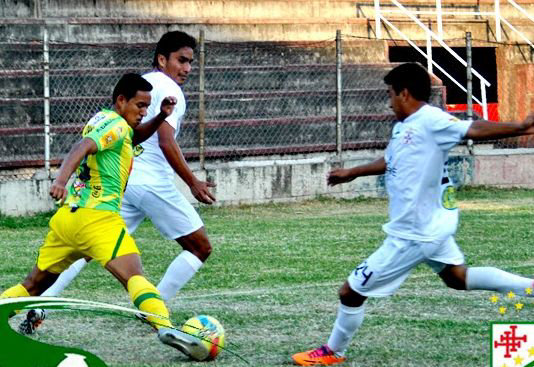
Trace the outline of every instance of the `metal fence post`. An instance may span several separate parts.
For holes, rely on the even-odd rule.
[[[341,31],[337,29],[336,34],[336,150],[339,157],[342,152],[342,143],[343,139],[342,132],[342,54],[342,38]]]
[[[467,66],[466,70],[467,76],[467,83],[466,87],[467,91],[467,114],[469,119],[472,120],[473,118],[473,108],[472,95],[473,97],[472,88],[472,41],[470,32],[466,32],[466,60]]]
[[[467,76],[467,83],[466,87],[467,91],[467,112],[468,120],[473,121],[473,103],[472,99],[473,95],[472,90],[472,43],[471,32],[466,32],[466,60],[467,66],[466,70]],[[468,138],[467,145],[468,149],[471,154],[473,153],[473,140]]]
[[[205,39],[204,30],[200,30],[199,35],[199,94],[198,128],[199,144],[199,163],[201,169],[205,169]]]
[[[44,94],[43,98],[44,116],[44,165],[45,171],[47,178],[51,178],[50,165],[50,76],[49,53],[49,38],[47,26],[43,25],[43,80]]]

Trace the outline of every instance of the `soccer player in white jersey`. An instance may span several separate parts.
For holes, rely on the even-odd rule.
[[[176,97],[177,103],[172,114],[166,118],[154,135],[136,147],[133,167],[125,193],[121,213],[131,235],[147,215],[162,235],[169,239],[176,240],[183,250],[171,263],[157,287],[164,301],[169,301],[194,275],[208,258],[212,248],[201,219],[193,207],[176,188],[174,178],[176,172],[189,187],[194,197],[199,201],[206,204],[212,204],[216,199],[208,189],[216,184],[197,179],[188,166],[176,141],[186,109],[186,102],[181,88],[191,71],[196,40],[185,32],[173,31],[163,35],[157,44],[152,65],[154,70],[142,76],[154,86],[151,92],[152,102],[143,121],[148,121],[158,113],[158,109],[164,97],[171,96]],[[58,296],[87,263],[87,259],[80,259],[63,272],[58,279],[43,295],[48,296]],[[19,328],[22,333],[31,334],[46,315],[43,310],[31,310]]]
[[[391,139],[383,157],[370,163],[348,169],[337,169],[330,172],[326,182],[332,186],[350,181],[363,176],[385,174],[386,186],[389,198],[389,222],[382,227],[388,236],[381,246],[352,272],[339,291],[340,303],[335,323],[327,343],[316,349],[292,355],[295,364],[304,366],[337,364],[346,361],[344,355],[350,341],[363,322],[364,314],[364,303],[367,297],[382,297],[392,295],[401,285],[414,267],[421,263],[426,263],[438,274],[447,286],[459,290],[488,290],[506,293],[511,291],[524,297],[534,286],[534,280],[516,275],[491,267],[466,267],[463,254],[454,240],[458,222],[458,211],[454,197],[454,188],[448,175],[447,166],[449,150],[465,138],[480,140],[500,138],[534,133],[534,115],[530,115],[523,123],[490,123],[486,121],[461,121],[438,108],[428,105],[431,89],[430,79],[426,70],[418,64],[406,63],[395,68],[387,74],[384,80],[387,85],[391,106],[399,122],[394,125]]]

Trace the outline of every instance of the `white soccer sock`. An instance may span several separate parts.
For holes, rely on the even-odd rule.
[[[534,279],[526,278],[492,267],[471,267],[467,269],[466,280],[466,286],[467,290],[487,290],[496,291],[502,293],[507,293],[511,291],[518,295],[527,296],[532,296],[532,294],[527,295],[526,290],[527,288],[534,289]]]
[[[79,273],[85,266],[87,262],[83,257],[75,262],[68,268],[62,272],[52,286],[49,287],[46,291],[41,294],[41,296],[45,296],[54,297],[60,295],[63,291],[72,281]]]
[[[189,251],[182,251],[173,261],[169,266],[165,274],[159,283],[157,288],[160,292],[163,299],[166,302],[173,298],[180,289],[190,280],[203,264],[201,260]]]
[[[332,331],[327,344],[330,349],[340,356],[344,355],[348,345],[356,331],[362,324],[364,317],[364,310],[365,306],[363,305],[359,307],[351,307],[340,304],[338,310],[337,317]]]

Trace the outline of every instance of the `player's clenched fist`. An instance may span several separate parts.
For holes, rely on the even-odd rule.
[[[176,97],[172,96],[167,96],[169,97],[165,97],[161,103],[161,114],[165,115],[165,117],[167,117],[171,115],[174,109],[174,107],[177,103],[177,101]]]
[[[335,169],[328,173],[327,180],[328,185],[332,186],[350,181],[354,179],[356,177],[351,177],[350,172],[350,170],[346,169]]]
[[[51,197],[62,202],[66,199],[67,195],[67,191],[65,187],[65,184],[58,183],[57,181],[54,181],[50,188],[49,193]]]

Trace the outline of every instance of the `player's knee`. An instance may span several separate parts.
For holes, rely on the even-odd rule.
[[[205,240],[207,241],[203,241],[198,247],[198,252],[197,257],[203,262],[207,260],[207,259],[210,255],[212,251],[212,247],[208,239]]]
[[[178,240],[183,249],[190,252],[200,259],[204,263],[210,255],[212,251],[212,247],[208,237],[202,229],[188,236],[183,237]]]
[[[447,287],[457,290],[466,290],[466,268],[462,266],[447,266],[439,275]]]
[[[367,297],[364,296],[353,290],[346,281],[342,286],[339,291],[339,298],[341,303],[346,306],[353,307],[358,307],[362,305],[365,301]]]

